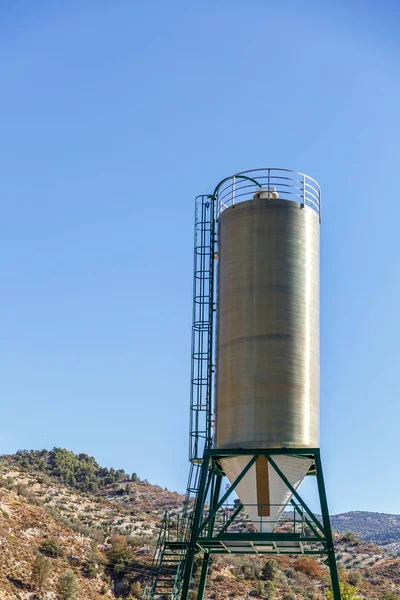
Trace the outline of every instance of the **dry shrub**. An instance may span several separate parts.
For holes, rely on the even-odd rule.
[[[322,574],[322,570],[319,564],[315,560],[305,557],[301,557],[296,560],[293,566],[296,571],[303,573],[309,577],[315,579],[320,578]]]

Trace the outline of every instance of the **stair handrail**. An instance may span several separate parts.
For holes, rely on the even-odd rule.
[[[150,570],[150,574],[147,580],[142,599],[149,600],[153,598],[157,583],[158,576],[163,557],[166,539],[169,532],[170,520],[169,511],[165,511],[164,516],[162,520],[155,552]]]

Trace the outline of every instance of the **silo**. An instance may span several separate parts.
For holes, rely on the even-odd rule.
[[[204,600],[208,570],[213,554],[297,555],[312,554],[325,555],[330,569],[333,599],[341,600],[341,594],[319,445],[319,239],[321,199],[319,184],[305,174],[285,169],[265,168],[237,173],[222,180],[213,191],[196,197],[195,220],[189,447],[190,472],[182,517],[176,520],[167,512],[161,524],[160,534],[143,600],[152,600],[167,595],[174,600],[186,600],[197,591],[192,584],[195,557],[200,551],[203,555],[196,600]],[[312,473],[320,503],[317,514],[311,510],[298,487],[306,475]],[[291,512],[278,524],[280,517],[290,501]],[[225,475],[231,481],[224,489]]]
[[[214,448],[221,449],[319,448],[319,238],[320,218],[314,205],[305,201],[307,186],[303,175],[303,201],[281,196],[271,185],[258,187],[241,202],[232,202],[221,210],[218,222],[217,344]],[[263,530],[272,530],[292,495],[262,455],[237,486],[237,493],[254,523],[262,521]],[[298,486],[312,465],[311,458],[284,455],[276,457],[276,462],[294,487]],[[248,462],[248,455],[222,459],[222,467],[232,483]]]

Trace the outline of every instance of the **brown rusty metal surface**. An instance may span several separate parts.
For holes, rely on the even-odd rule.
[[[256,461],[256,484],[257,494],[258,516],[270,516],[271,512],[270,507],[269,472],[268,471],[268,462],[265,456],[259,456]]]

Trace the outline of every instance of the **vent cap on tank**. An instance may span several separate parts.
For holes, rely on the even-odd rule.
[[[276,186],[271,186],[268,188],[261,188],[257,190],[253,197],[253,199],[268,199],[266,200],[274,199],[278,199],[279,195],[276,190]]]

